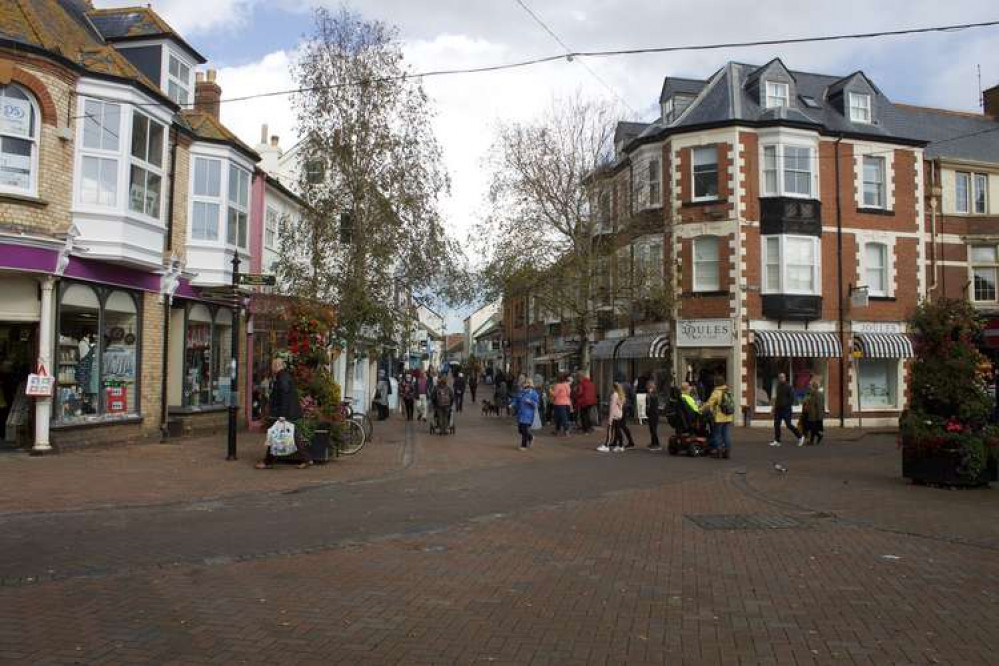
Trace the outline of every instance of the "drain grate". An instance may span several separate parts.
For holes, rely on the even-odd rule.
[[[793,518],[785,516],[773,516],[754,514],[706,514],[692,515],[688,514],[684,516],[699,527],[706,530],[744,530],[767,529],[788,529],[806,527],[805,523]]]

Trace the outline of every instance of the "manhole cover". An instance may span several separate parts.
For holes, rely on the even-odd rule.
[[[711,530],[743,530],[766,529],[787,529],[805,527],[804,523],[796,519],[785,516],[773,516],[750,514],[737,514],[733,515],[715,514],[702,514],[700,515],[685,515],[686,518],[702,529]]]

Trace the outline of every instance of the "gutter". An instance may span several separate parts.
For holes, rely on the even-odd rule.
[[[836,220],[837,278],[838,314],[838,332],[841,344],[844,338],[845,300],[843,292],[843,241],[842,218],[841,191],[840,146],[843,137],[841,134],[836,140],[834,144]],[[845,356],[841,353],[839,359],[840,380],[839,385],[840,419],[840,427],[845,427],[846,397],[846,367]]]

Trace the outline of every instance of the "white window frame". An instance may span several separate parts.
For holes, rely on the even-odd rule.
[[[851,122],[867,124],[871,124],[873,116],[872,111],[872,100],[870,94],[862,93],[848,92],[848,98],[849,118]]]
[[[818,186],[817,149],[814,145],[798,141],[770,141],[762,144],[760,148],[760,185],[762,196],[767,197],[785,197],[809,199],[819,199]],[[793,192],[786,187],[786,177],[788,172],[786,154],[787,148],[808,150],[808,174],[809,192],[805,193]],[[776,170],[774,187],[767,183],[767,174],[775,171],[767,168],[767,151],[773,151]],[[805,173],[796,169],[794,173]]]
[[[673,97],[668,97],[662,104],[661,112],[664,123],[672,123],[674,111],[675,106]]]
[[[863,381],[861,375],[861,367],[866,363],[879,362],[891,364],[888,376],[890,385],[894,386],[894,400],[891,404],[883,405],[870,405],[858,395],[854,395],[852,400],[854,409],[863,412],[873,412],[896,411],[901,409],[902,395],[904,391],[904,377],[901,370],[903,366],[901,359],[881,358],[873,358],[869,359],[858,359],[852,370],[854,374],[853,380],[862,391]]]
[[[658,207],[662,205],[662,189],[661,185],[662,175],[660,160],[658,157],[651,157],[648,162],[647,169],[647,181],[648,203],[649,207]]]
[[[985,173],[976,172],[972,174],[971,183],[971,209],[973,214],[980,215],[988,214],[989,208],[988,194],[989,190],[989,176]],[[980,180],[984,180],[984,184],[980,184]],[[981,208],[978,207],[981,201]],[[981,193],[981,199],[978,198]]]
[[[125,146],[130,144],[121,128],[126,126],[125,121],[130,119],[125,103],[104,100],[81,96],[79,106],[82,116],[78,130],[78,169],[79,177],[75,195],[76,201],[83,206],[100,209],[121,209],[121,200],[119,196],[122,190],[121,165]],[[97,160],[99,167],[97,201],[88,201],[84,199],[84,187],[83,164],[89,160]],[[98,117],[86,109],[92,104],[99,106],[100,118],[98,122],[100,134],[100,145],[96,147],[86,145],[85,139],[88,120]],[[100,202],[100,185],[103,180],[101,176],[106,168],[110,169],[114,175],[115,189],[111,202]],[[117,107],[117,128],[104,127],[108,107]],[[112,134],[118,144],[113,148],[104,147],[105,133]]]
[[[267,204],[265,214],[265,220],[263,245],[267,250],[277,251],[279,237],[280,221],[280,211],[273,206]]]
[[[32,120],[28,137],[10,132],[4,132],[0,127],[0,142],[4,138],[9,138],[29,142],[30,146],[28,187],[24,188],[11,185],[0,184],[0,192],[12,193],[30,196],[37,196],[38,188],[38,168],[41,118],[40,107],[34,94],[26,87],[11,82],[0,88],[15,88],[27,97],[27,101],[31,108]],[[0,97],[1,102],[5,97]],[[0,160],[4,159],[0,154]]]
[[[765,108],[771,108],[788,107],[790,104],[790,84],[784,82],[772,81],[765,81],[764,94],[764,104]]]
[[[225,242],[227,246],[247,250],[249,242],[249,223],[250,173],[242,167],[229,161],[227,175],[227,194],[225,202],[226,216]],[[235,242],[230,241],[229,225],[230,221],[230,211],[235,211],[237,223],[235,231]],[[240,199],[242,192],[240,185],[244,178],[246,183],[246,197],[245,202]],[[232,173],[236,174],[237,191],[234,196],[232,189]],[[242,228],[238,223],[242,219]],[[243,242],[239,243],[241,235]]]
[[[718,153],[717,145],[706,146],[696,147],[691,149],[691,189],[692,201],[698,202],[703,201],[715,201],[720,199],[720,179]],[[697,178],[696,178],[698,166],[714,164],[715,184],[716,194],[712,194],[697,196]],[[706,162],[699,165],[697,155],[700,154],[704,155],[709,153],[710,153],[714,162]]]
[[[720,270],[721,266],[721,240],[719,236],[705,235],[694,238],[691,245],[691,258],[693,267],[691,288],[696,293],[713,292],[718,292],[722,290]],[[715,259],[698,260],[698,247],[710,247],[712,244],[715,252]]]
[[[973,303],[984,303],[993,304],[999,302],[999,247],[994,243],[981,243],[968,246],[969,267],[969,276],[971,281],[969,296]],[[990,299],[978,299],[975,281],[978,271],[990,272],[995,297]],[[992,251],[992,258],[989,262],[975,258],[975,249],[987,249]]]
[[[193,108],[195,88],[193,83],[195,64],[181,54],[178,50],[164,46],[163,69],[163,90],[167,97],[179,104],[183,108]],[[187,81],[172,74],[170,70],[171,59],[175,60],[188,69]],[[170,86],[171,82],[186,92],[186,101],[180,101],[170,94]]]
[[[955,212],[963,214],[969,214],[971,209],[972,197],[972,173],[964,171],[955,171],[955,187],[954,191],[955,201]],[[964,196],[960,195],[958,183],[963,179],[966,184],[964,190]]]
[[[226,180],[228,173],[226,169],[228,162],[223,158],[192,154],[190,162],[191,179],[190,190],[191,203],[189,213],[189,237],[192,241],[217,244],[223,238],[222,231],[223,221],[227,221],[225,200],[227,184]],[[219,170],[219,188],[218,195],[204,194],[199,194],[196,189],[197,161],[209,162],[218,164]],[[216,206],[215,231],[213,238],[195,236],[194,215],[195,205],[200,204]]]
[[[887,209],[887,161],[884,156],[876,155],[863,155],[861,161],[861,175],[863,186],[862,199],[864,208],[881,209]],[[879,165],[878,168],[879,181],[869,181],[867,178],[867,166],[869,162],[875,162]],[[873,203],[868,200],[868,185],[872,185],[877,188],[875,192],[877,200]]]
[[[128,193],[126,208],[129,214],[154,219],[158,221],[162,219],[166,196],[167,180],[165,174],[166,150],[169,140],[169,128],[164,124],[145,114],[133,109],[131,114],[130,125],[133,133],[136,120],[141,117],[147,122],[146,147],[146,153],[148,154],[150,143],[151,129],[154,124],[159,126],[162,132],[162,140],[160,148],[159,165],[148,161],[143,157],[137,157],[132,152],[133,135],[130,131],[128,150],[129,166],[127,175]],[[144,192],[148,191],[148,174],[159,177],[160,186],[158,208],[153,216],[146,213],[144,204],[142,211],[137,211],[132,208],[132,167],[140,169],[145,175],[146,180],[143,184]]]
[[[877,241],[863,242],[862,249],[863,283],[868,289],[868,295],[886,297],[892,295],[891,246],[885,242]],[[873,266],[869,261],[868,249],[873,247],[880,248],[880,266]],[[881,281],[883,288],[877,289],[870,279],[870,274],[874,271],[879,271],[881,275]]]
[[[813,295],[818,296],[822,294],[821,271],[821,239],[813,236],[780,234],[774,235],[761,236],[761,266],[762,272],[761,293],[768,294]],[[787,252],[786,248],[789,241],[809,241],[812,246],[812,290],[795,290],[787,286],[789,281],[787,277],[788,267],[786,260]],[[775,263],[779,266],[778,273],[778,283],[776,291],[768,284],[767,275],[767,263]],[[778,249],[779,257],[777,262],[772,262],[771,251],[771,244],[767,239],[778,238]]]

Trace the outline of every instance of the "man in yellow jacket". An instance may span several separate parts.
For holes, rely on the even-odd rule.
[[[715,387],[710,397],[702,407],[702,411],[710,414],[712,422],[711,440],[710,444],[712,457],[730,458],[731,440],[731,432],[733,425],[735,408],[734,399],[727,385],[723,376],[719,375],[715,377]]]

